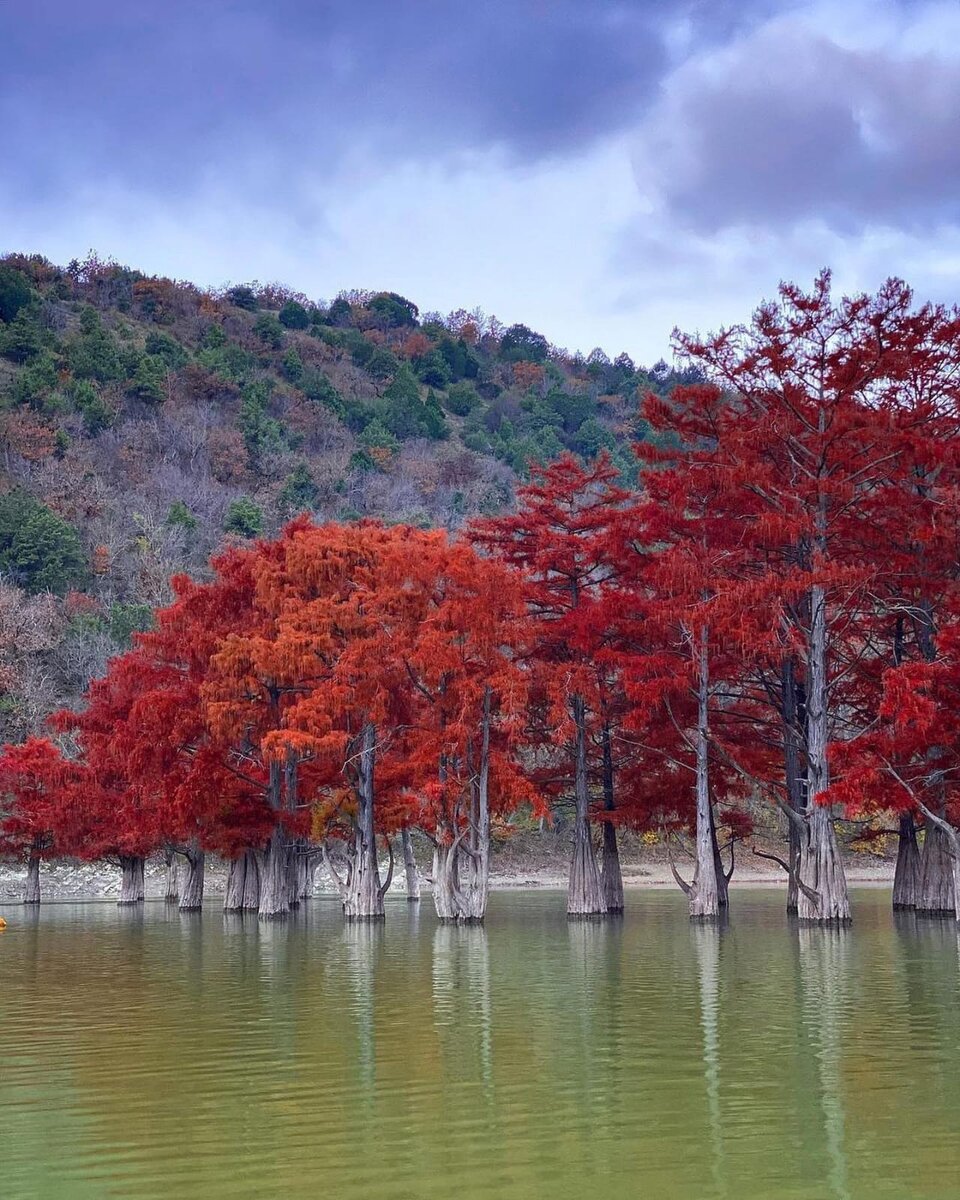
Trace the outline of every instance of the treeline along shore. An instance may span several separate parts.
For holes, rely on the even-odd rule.
[[[548,821],[559,806],[569,815],[568,915],[598,919],[624,910],[620,843],[625,831],[650,834],[671,849],[670,868],[695,920],[716,920],[728,910],[736,855],[750,852],[758,803],[783,816],[784,846],[758,850],[785,878],[786,910],[807,923],[844,924],[852,918],[837,822],[855,823],[859,841],[897,837],[894,907],[956,917],[960,866],[960,314],[941,305],[918,305],[904,283],[892,279],[876,294],[836,299],[825,272],[808,293],[788,284],[746,324],[706,337],[676,335],[688,381],[641,397],[643,436],[632,439],[633,465],[568,450],[533,468],[508,511],[471,517],[454,531],[372,519],[323,520],[305,511],[272,535],[236,537],[214,554],[206,570],[172,578],[172,596],[90,684],[80,704],[52,713],[45,730],[5,746],[0,763],[3,849],[26,866],[25,902],[39,903],[39,862],[56,857],[116,860],[122,872],[121,903],[143,900],[145,858],[160,853],[170,862],[169,894],[185,910],[202,906],[206,854],[229,860],[224,907],[280,920],[308,894],[315,864],[322,860],[350,920],[381,920],[392,877],[404,871],[412,894],[417,878],[411,832],[428,841],[432,900],[441,921],[483,921],[490,887],[492,840],[518,820]]]

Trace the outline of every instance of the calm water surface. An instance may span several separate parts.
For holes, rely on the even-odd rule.
[[[390,904],[385,927],[344,926],[337,903],[316,899],[284,926],[224,916],[212,905],[200,918],[150,903],[134,914],[110,904],[50,904],[32,917],[17,906],[0,907],[11,926],[0,937],[0,1196],[57,1198],[330,1197],[339,1200],[473,1200],[478,1197],[613,1200],[960,1197],[960,968],[955,924],[893,918],[887,891],[858,892],[853,930],[830,933],[787,926],[779,892],[737,891],[733,919],[724,930],[690,927],[679,893],[633,892],[620,923],[567,923],[560,893],[495,894],[485,930],[439,927],[429,905]]]

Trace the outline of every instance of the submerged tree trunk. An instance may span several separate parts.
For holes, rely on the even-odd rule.
[[[434,850],[432,894],[437,917],[442,922],[459,922],[464,920],[466,905],[460,889],[459,872],[459,843],[453,840],[445,842],[439,840]]]
[[[164,898],[167,903],[177,903],[179,899],[179,882],[180,868],[176,853],[173,849],[167,848],[164,852],[165,868],[165,883]]]
[[[913,814],[903,814],[899,820],[898,851],[894,879],[892,901],[894,910],[911,910],[916,908],[920,899],[921,864],[915,825]]]
[[[118,904],[135,904],[144,900],[144,857],[120,855],[121,873],[121,887]]]
[[[420,883],[419,874],[413,850],[411,836],[409,828],[405,827],[401,830],[401,843],[405,874],[407,900],[413,902],[420,902]]]
[[[259,907],[260,875],[258,859],[255,850],[247,849],[237,858],[231,861],[224,896],[224,912],[240,912],[246,910],[255,910]]]
[[[603,823],[602,863],[603,898],[608,913],[622,913],[624,906],[623,885],[616,826],[612,821],[606,819]],[[604,723],[602,733],[604,812],[615,812],[615,785],[613,755],[609,724]]]
[[[182,874],[179,906],[181,911],[190,911],[202,909],[204,883],[205,853],[194,845],[189,847],[183,851],[186,867]]]
[[[698,716],[696,750],[696,843],[694,879],[689,892],[689,914],[692,919],[711,920],[719,916],[720,902],[717,860],[714,855],[715,839],[709,784],[709,676],[707,631],[705,627],[699,633],[698,658]]]
[[[567,912],[569,916],[586,916],[601,915],[606,912],[603,890],[591,836],[589,816],[589,794],[586,751],[586,710],[583,698],[576,694],[572,700],[575,729],[575,802],[576,806],[573,850],[568,887]]]
[[[729,869],[724,868],[717,832],[714,806],[711,802],[710,811],[710,824],[711,842],[716,874],[719,905],[721,910],[729,908],[729,881],[732,876],[734,867],[733,849],[731,844],[731,857]]]
[[[465,873],[463,888],[465,903],[465,919],[470,922],[480,922],[484,920],[489,894],[490,814],[489,799],[490,731],[491,723],[491,690],[488,686],[484,692],[481,723],[480,760],[476,777],[471,786],[470,826],[466,840]]]
[[[786,793],[786,803],[790,812],[802,817],[805,809],[800,730],[801,726],[801,705],[793,658],[785,657],[781,669],[782,696],[781,707],[784,747],[784,758]],[[788,859],[788,884],[786,912],[795,915],[798,911],[800,862],[802,839],[802,831],[797,821],[789,819],[787,823],[789,844]]]
[[[459,807],[455,812],[453,824],[439,829],[434,855],[432,892],[438,917],[442,922],[471,923],[484,921],[489,892],[489,858],[490,836],[489,779],[491,692],[488,687],[484,693],[481,725],[480,758],[475,776],[472,767],[472,747],[468,748],[467,764],[470,771],[469,808],[465,826],[460,825]]]
[[[799,877],[798,917],[802,920],[825,924],[850,922],[851,916],[846,879],[831,812],[817,801],[829,784],[827,757],[828,733],[827,625],[825,590],[816,584],[811,590],[811,629],[809,647],[809,677],[807,695],[807,782],[806,815],[802,835]]]
[[[355,831],[353,868],[349,879],[344,902],[344,915],[350,920],[378,920],[384,918],[383,891],[380,882],[375,840],[375,815],[374,811],[375,793],[374,767],[376,736],[374,725],[368,722],[364,727],[360,740],[358,802]]]
[[[942,850],[937,850],[938,871],[945,859],[949,875],[950,884],[949,896],[954,902],[952,909],[926,910],[928,915],[954,915],[960,923],[960,904],[956,904],[956,898],[960,896],[960,832],[943,817],[937,815],[921,803],[920,807],[927,821],[924,850],[934,830],[942,837]],[[942,887],[939,898],[943,899]]]
[[[928,816],[926,822],[924,840],[920,863],[919,896],[915,908],[919,915],[936,917],[953,915],[956,911],[953,865],[949,839],[943,828]]]
[[[315,846],[305,841],[305,850],[303,858],[303,866],[300,884],[301,889],[300,893],[301,899],[308,899],[313,898],[315,890],[315,874],[320,855]]]
[[[40,856],[38,852],[32,850],[27,861],[27,870],[23,893],[23,903],[28,906],[41,903],[40,878],[39,870],[40,866]]]
[[[284,828],[277,822],[269,841],[259,860],[259,894],[258,915],[261,920],[271,920],[285,917],[289,913],[290,861],[290,850]]]

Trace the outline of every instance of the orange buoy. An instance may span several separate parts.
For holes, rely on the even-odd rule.
[[[7,924],[6,920],[2,917],[0,917],[0,931],[6,928]]]

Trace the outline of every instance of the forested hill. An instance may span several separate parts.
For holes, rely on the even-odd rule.
[[[0,433],[3,449],[0,495],[0,736],[23,736],[56,704],[79,695],[87,679],[169,595],[169,576],[178,571],[200,572],[223,539],[274,532],[290,515],[309,509],[322,519],[370,517],[453,528],[473,513],[494,511],[510,503],[514,483],[532,461],[550,461],[565,449],[589,458],[606,446],[623,471],[631,472],[639,392],[668,390],[677,380],[663,362],[645,371],[624,355],[569,356],[523,324],[506,327],[481,313],[421,314],[414,302],[393,293],[349,293],[323,304],[276,285],[242,285],[216,293],[90,257],[61,268],[36,255],[11,254],[0,260]]]

